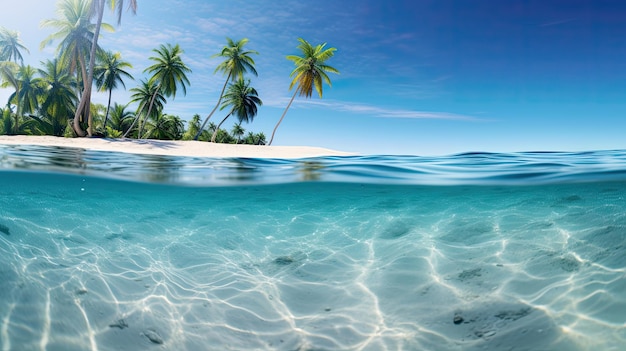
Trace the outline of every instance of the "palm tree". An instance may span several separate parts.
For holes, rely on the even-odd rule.
[[[193,140],[197,140],[206,124],[220,105],[222,99],[226,88],[229,81],[235,81],[235,79],[242,78],[244,74],[249,71],[256,76],[258,75],[256,70],[254,67],[254,60],[249,56],[252,54],[258,54],[258,52],[252,50],[244,51],[243,46],[249,41],[246,37],[236,43],[232,39],[227,38],[228,45],[223,48],[221,52],[212,56],[213,57],[223,57],[227,59],[219,64],[214,72],[220,71],[227,75],[227,77],[222,89],[217,103],[203,123],[200,129]]]
[[[37,71],[31,65],[23,66],[18,66],[11,62],[5,62],[2,67],[2,75],[4,82],[0,86],[5,87],[12,86],[16,91],[10,96],[6,105],[10,106],[12,102],[16,105],[13,126],[13,131],[16,135],[18,132],[20,119],[25,113],[29,114],[35,112],[38,108],[39,103],[38,98],[42,92],[40,81],[36,76]]]
[[[121,105],[117,103],[114,103],[110,112],[110,121],[109,126],[107,130],[108,134],[112,130],[122,133],[130,129],[131,124],[134,119],[134,113],[126,109],[128,105]],[[121,136],[121,134],[118,135]]]
[[[157,88],[153,93],[146,116],[150,115],[157,93],[159,93],[166,97],[170,97],[175,98],[178,87],[182,89],[184,94],[186,94],[186,85],[190,84],[186,74],[192,71],[186,66],[182,60],[181,56],[183,51],[178,44],[174,46],[169,45],[161,45],[160,48],[152,50],[159,55],[150,57],[155,63],[151,66],[147,68],[144,72],[153,74],[149,81],[157,83]],[[141,138],[143,130],[143,123],[139,132],[138,138]]]
[[[7,100],[7,108],[3,115],[3,120],[4,132],[17,134],[19,129],[20,114],[19,103],[16,106],[16,111],[14,121],[11,120],[11,104],[12,96],[20,96],[20,87],[18,74],[21,67],[16,63],[18,59],[23,60],[19,49],[24,47],[20,44],[17,32],[9,31],[2,27],[0,27],[0,55],[0,87],[14,86],[16,92]],[[12,57],[16,62],[9,61]]]
[[[115,53],[108,51],[100,51],[97,56],[99,63],[94,68],[94,74],[97,86],[100,91],[109,91],[108,101],[103,125],[103,129],[106,133],[106,126],[111,104],[112,90],[118,87],[118,83],[122,85],[122,87],[126,88],[123,79],[124,77],[134,79],[131,74],[124,70],[126,68],[132,68],[131,64],[125,61],[121,60],[121,55],[119,52]]]
[[[43,89],[42,91],[41,79],[37,77],[37,70],[28,64],[27,66],[20,66],[17,75],[19,89],[12,96],[15,100],[17,106],[16,110],[20,111],[20,115],[33,113],[37,111],[39,107],[38,97],[42,95]]]
[[[92,1],[79,0],[64,0],[58,3],[59,19],[52,19],[43,21],[41,26],[57,28],[57,32],[50,35],[40,44],[42,48],[57,39],[61,41],[57,49],[62,62],[70,67],[70,71],[74,72],[78,65],[80,69],[79,74],[83,89],[80,101],[76,109],[73,127],[77,135],[81,136],[85,135],[80,125],[80,121],[87,117],[88,127],[88,133],[91,134],[91,120],[89,111],[93,70],[93,65],[87,66],[85,59],[95,60],[95,52],[97,47],[97,39],[101,27],[113,32],[113,27],[104,23],[97,27],[91,23],[92,10],[91,12]]]
[[[188,120],[188,127],[185,132],[182,138],[184,140],[192,140],[197,133],[200,128],[200,122],[201,118],[199,114],[195,114],[189,122]]]
[[[13,62],[4,61],[0,63],[0,75],[2,78],[2,83],[0,87],[6,88],[7,87],[12,86],[15,90],[14,94],[10,96],[7,102],[7,110],[9,111],[9,115],[12,110],[11,107],[11,102],[14,96],[18,96],[20,87],[18,74],[20,66]],[[16,112],[14,118],[14,122],[11,123],[10,129],[6,128],[10,128],[5,119],[5,130],[8,134],[9,130],[11,130],[15,133],[17,133],[19,122],[20,113],[18,104],[16,107]]]
[[[232,135],[237,138],[237,142],[235,143],[239,144],[241,142],[241,138],[245,133],[245,129],[241,126],[241,122],[234,125],[232,131]]]
[[[130,91],[134,93],[131,96],[131,103],[139,102],[139,105],[132,122],[122,137],[126,137],[134,128],[143,111],[146,110],[151,103],[156,107],[155,111],[150,113],[156,112],[156,114],[160,113],[165,103],[165,98],[158,88],[158,86],[154,80],[142,80],[140,86],[130,89]],[[152,116],[146,115],[147,118]]]
[[[117,8],[118,18],[118,24],[121,24],[121,16],[124,3],[124,0],[94,0],[89,2],[91,6],[90,9],[90,17],[95,15],[97,18],[94,31],[94,38],[91,45],[90,52],[87,77],[83,76],[84,82],[84,90],[75,115],[75,121],[85,110],[85,112],[89,110],[91,95],[91,90],[93,79],[96,52],[98,48],[98,44],[97,44],[101,28],[107,26],[102,21],[104,10],[105,2],[109,3],[112,10]],[[130,9],[135,13],[137,8],[137,0],[129,0],[128,7]],[[74,125],[76,131],[79,136],[84,136],[84,132],[82,132],[79,125],[76,121]],[[91,129],[92,125],[91,120],[91,115],[89,115],[88,130],[88,134],[91,135]]]
[[[165,114],[159,114],[153,121],[147,122],[148,126],[146,129],[146,137],[161,140],[177,140],[182,137],[184,130],[184,125],[182,121],[179,117]]]
[[[58,136],[63,136],[68,120],[68,116],[71,116],[77,99],[74,90],[76,83],[66,66],[62,65],[57,58],[51,61],[49,60],[43,63],[43,69],[39,69],[39,76],[40,74],[44,92],[41,107],[41,113],[49,118],[52,122],[53,135]]]
[[[224,96],[224,100],[221,109],[231,106],[231,110],[222,121],[218,124],[217,129],[233,114],[239,119],[239,124],[244,121],[248,123],[253,120],[257,113],[257,105],[262,105],[262,101],[258,98],[258,94],[256,90],[249,86],[251,80],[244,80],[241,76],[237,81],[229,86],[228,90]],[[215,142],[218,133],[214,133],[210,142]]]
[[[18,59],[23,66],[23,58],[20,50],[23,50],[29,53],[28,49],[24,46],[19,37],[19,33],[16,31],[9,30],[3,27],[0,27],[0,61],[10,61],[12,60],[17,63]]]
[[[289,88],[290,90],[296,85],[295,92],[274,129],[268,145],[271,145],[276,131],[286,114],[297,94],[310,98],[314,87],[321,99],[322,97],[322,87],[324,80],[329,86],[333,86],[326,72],[330,72],[339,74],[338,70],[324,63],[333,56],[337,48],[331,48],[325,49],[326,43],[313,46],[304,39],[299,38],[300,45],[296,47],[302,51],[302,56],[290,55],[286,59],[293,61],[296,67],[289,76],[295,76],[292,81]]]

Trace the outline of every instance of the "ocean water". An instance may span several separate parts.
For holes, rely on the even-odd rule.
[[[608,151],[577,153],[462,154],[445,157],[376,156],[315,158],[302,160],[212,159],[131,155],[59,148],[0,146],[0,350],[550,350],[625,350],[626,338],[626,151]]]

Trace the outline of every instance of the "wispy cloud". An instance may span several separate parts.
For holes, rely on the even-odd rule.
[[[539,25],[539,27],[546,27],[564,24],[576,20],[576,18],[569,18],[565,19],[557,20],[553,21],[544,23]]]
[[[411,110],[387,108],[357,103],[334,101],[304,100],[300,100],[294,103],[294,107],[318,106],[337,111],[368,115],[380,118],[424,119],[451,120],[468,121],[479,122],[485,120],[470,116],[444,112]],[[287,101],[281,101],[279,106],[284,107]]]

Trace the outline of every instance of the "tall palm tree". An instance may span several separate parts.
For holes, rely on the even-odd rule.
[[[21,117],[25,114],[33,113],[38,109],[39,105],[38,97],[42,94],[40,79],[36,76],[37,72],[31,65],[23,66],[18,66],[11,62],[8,63],[4,62],[1,73],[4,81],[0,86],[5,87],[12,86],[16,91],[10,95],[7,104],[9,106],[13,103],[15,106],[15,113],[13,127],[13,132],[17,134]]]
[[[23,50],[29,53],[29,50],[24,46],[19,37],[19,33],[16,31],[9,30],[3,27],[0,27],[0,61],[10,61],[12,60],[17,63],[18,59],[22,65],[23,63],[23,58],[21,52]]]
[[[134,128],[143,111],[147,110],[148,106],[152,103],[156,108],[154,112],[152,110],[151,113],[159,114],[162,110],[165,103],[165,98],[154,80],[142,80],[140,86],[130,89],[130,91],[134,93],[131,96],[131,103],[139,103],[139,105],[132,122],[122,137],[126,137],[129,133],[134,132]],[[146,114],[146,118],[154,116]]]
[[[287,56],[287,59],[293,61],[296,67],[291,73],[290,76],[294,77],[289,87],[290,91],[296,85],[296,89],[281,117],[273,131],[268,145],[272,144],[276,130],[284,118],[296,95],[300,95],[310,99],[314,87],[321,99],[322,97],[322,86],[324,81],[330,86],[332,86],[330,79],[327,74],[327,72],[339,74],[338,70],[324,63],[333,56],[337,48],[331,48],[325,49],[326,43],[313,46],[304,39],[298,38],[300,43],[297,48],[301,50],[303,56],[291,55]]]
[[[15,90],[14,94],[10,96],[7,102],[7,110],[9,111],[9,115],[12,110],[11,107],[11,102],[13,99],[13,97],[19,95],[19,89],[20,87],[18,74],[20,66],[13,62],[6,61],[2,61],[0,64],[0,76],[2,79],[2,83],[0,86],[1,87],[5,88],[10,86],[14,88]],[[11,130],[16,135],[19,124],[20,113],[18,104],[16,106],[16,110],[14,118],[14,123],[13,121],[9,127],[7,120],[5,118],[5,129],[7,133]]]
[[[175,46],[168,44],[153,50],[157,55],[149,58],[155,63],[143,71],[152,74],[151,80],[157,84],[157,88],[152,97],[146,116],[150,115],[157,93],[161,93],[163,96],[175,98],[177,90],[180,87],[185,95],[186,93],[186,86],[190,83],[186,75],[192,70],[183,63],[181,56],[184,52],[177,43]],[[143,130],[143,123],[140,127],[138,138],[141,138]]]
[[[72,115],[77,99],[74,89],[76,82],[68,70],[67,66],[61,64],[58,59],[53,59],[55,60],[43,62],[43,68],[39,72],[44,90],[43,99],[41,106],[41,113],[51,121],[54,136],[63,136],[66,127],[68,122],[68,116]]]
[[[19,49],[24,49],[28,51],[21,43],[17,32],[7,30],[3,27],[0,27],[0,87],[13,86],[16,90],[14,95],[19,96],[18,72],[20,68],[17,63],[18,58],[23,66],[23,59]],[[19,103],[16,107],[16,112],[14,121],[11,120],[11,110],[10,106],[12,98],[10,97],[7,102],[7,108],[3,115],[4,132],[8,134],[12,132],[16,134],[19,128],[20,113],[19,108]],[[10,62],[12,57],[15,62]]]
[[[230,106],[231,108],[229,112],[223,120],[218,124],[217,129],[233,114],[238,118],[240,124],[245,121],[247,123],[253,120],[257,113],[257,105],[262,105],[262,101],[258,97],[257,91],[252,87],[250,87],[250,80],[244,80],[241,76],[236,82],[230,85],[224,97],[224,101],[221,108],[224,109]],[[218,133],[214,133],[210,142],[215,142]]]
[[[126,88],[123,77],[134,79],[131,74],[124,70],[126,68],[132,68],[131,64],[125,61],[121,60],[121,55],[119,52],[115,53],[108,51],[99,51],[97,57],[99,62],[94,68],[94,74],[96,82],[96,85],[100,91],[109,91],[107,106],[103,126],[103,130],[106,131],[106,126],[111,104],[112,90],[118,87],[119,84]]]
[[[16,110],[20,111],[20,115],[33,113],[37,111],[39,107],[38,97],[42,95],[43,91],[41,81],[41,79],[37,77],[37,70],[28,64],[27,66],[20,66],[17,75],[19,90],[16,90],[16,93],[11,96],[15,101],[17,107]]]
[[[93,65],[87,66],[85,59],[95,60],[95,52],[97,47],[97,39],[101,27],[113,32],[113,27],[102,22],[100,26],[91,23],[92,9],[92,1],[76,0],[63,0],[57,4],[59,18],[42,21],[42,27],[53,27],[59,30],[46,38],[41,44],[42,48],[55,40],[60,40],[57,50],[63,63],[69,65],[71,73],[75,71],[78,65],[77,75],[82,83],[82,93],[78,92],[81,98],[74,115],[74,122],[73,127],[77,135],[84,136],[85,134],[80,125],[81,120],[87,119],[88,125],[88,133],[91,133],[91,123],[89,111],[92,79],[90,78],[93,74]]]
[[[258,54],[258,52],[251,50],[246,51],[242,48],[249,41],[246,37],[236,42],[231,39],[227,37],[227,46],[224,47],[221,52],[212,56],[213,57],[222,57],[226,59],[216,67],[215,73],[216,72],[220,71],[227,75],[227,77],[222,89],[217,103],[203,123],[200,129],[194,138],[196,141],[204,128],[206,124],[220,105],[222,99],[226,88],[229,81],[235,81],[235,79],[242,78],[245,73],[249,71],[256,76],[259,75],[254,67],[254,60],[249,56],[253,54]]]

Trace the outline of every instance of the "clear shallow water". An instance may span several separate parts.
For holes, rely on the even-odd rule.
[[[618,151],[558,154],[469,154],[438,158],[398,157],[358,157],[299,160],[217,160],[142,156],[58,149],[4,147],[0,149],[0,337],[1,350],[229,350],[622,350],[626,342],[626,153]]]

